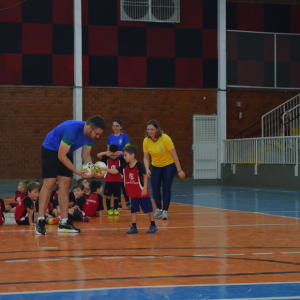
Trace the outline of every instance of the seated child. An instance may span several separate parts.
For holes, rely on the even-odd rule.
[[[82,178],[80,179],[79,179],[74,183],[77,184],[82,184],[84,187],[84,192],[83,196],[87,199],[91,192],[90,187],[90,185],[88,181],[86,180],[88,179]],[[74,189],[73,190],[74,192]]]
[[[15,193],[14,200],[13,202],[6,205],[5,210],[6,211],[13,213],[14,213],[19,202],[25,198],[27,194],[26,192],[27,190],[27,186],[29,182],[25,180],[23,180],[19,182],[18,189]]]
[[[115,215],[119,215],[118,209],[119,202],[121,202],[121,192],[123,179],[120,174],[114,174],[106,173],[104,177],[105,184],[104,193],[106,197],[107,213],[108,216]],[[118,158],[119,150],[118,145],[110,145],[109,151],[98,153],[97,157],[107,165],[108,169],[116,169],[121,166],[121,164],[125,162],[122,157]],[[115,197],[114,198],[114,209],[112,209],[111,204],[111,196]]]
[[[89,217],[82,217],[82,216],[78,210],[79,207],[78,202],[81,201],[86,201],[86,199],[84,196],[84,187],[82,183],[75,183],[75,184],[73,187],[73,191],[75,196],[76,202],[77,203],[74,207],[70,208],[68,212],[68,216],[70,221],[78,221],[89,222]]]
[[[39,185],[33,182],[30,182],[27,186],[27,190],[28,194],[24,199],[20,201],[16,207],[15,214],[14,216],[17,224],[20,225],[35,225],[34,223],[34,219],[38,217],[38,214],[34,215],[34,206],[33,202],[36,201],[39,196]]]
[[[91,190],[91,194],[89,195],[88,199],[85,199],[85,197],[80,197],[77,204],[78,206],[78,210],[80,213],[82,218],[87,217],[100,216],[101,214],[100,215],[101,210],[104,210],[103,203],[103,199],[101,194],[103,190],[101,181],[92,181],[90,185]]]
[[[131,198],[131,209],[132,225],[131,229],[126,234],[134,234],[138,232],[136,225],[136,213],[140,211],[140,206],[144,213],[148,213],[151,224],[149,229],[146,233],[154,233],[158,230],[155,223],[152,204],[147,184],[148,178],[146,174],[145,170],[142,164],[136,160],[138,152],[136,147],[132,145],[128,145],[123,149],[124,157],[126,163],[122,165],[116,169],[100,168],[101,171],[105,171],[111,174],[117,174],[119,173],[123,175],[124,183],[127,195]]]
[[[0,202],[0,225],[1,225],[3,224],[5,220],[3,212],[5,211],[5,207],[3,199],[1,197]]]

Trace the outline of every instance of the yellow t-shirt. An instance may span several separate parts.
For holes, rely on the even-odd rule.
[[[171,164],[175,162],[174,161],[172,155],[168,152],[174,148],[174,145],[171,139],[168,135],[163,133],[161,137],[158,138],[158,140],[154,142],[151,138],[146,137],[143,142],[143,151],[150,154],[152,159],[152,165],[156,167],[163,167]]]

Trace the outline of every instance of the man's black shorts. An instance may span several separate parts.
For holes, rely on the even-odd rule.
[[[50,150],[42,146],[41,154],[42,164],[42,178],[57,178],[57,176],[61,176],[73,178],[73,172],[66,167],[58,158],[58,152],[54,151],[55,150]],[[73,163],[73,154],[67,154],[67,156],[72,163]]]
[[[119,198],[121,201],[121,192],[122,182],[105,182],[104,195],[109,197],[113,195],[115,197]]]

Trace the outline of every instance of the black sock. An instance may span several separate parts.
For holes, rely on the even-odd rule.
[[[111,199],[109,198],[110,199],[106,198],[106,202],[107,210],[110,210],[111,208]]]
[[[155,223],[155,221],[151,221],[151,226],[156,226]]]
[[[132,223],[132,227],[136,228],[136,223]]]

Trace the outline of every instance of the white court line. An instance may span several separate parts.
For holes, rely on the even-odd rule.
[[[299,254],[300,252],[280,252],[283,254]]]
[[[86,258],[82,257],[84,258],[70,258],[70,260],[90,260],[94,258]]]
[[[102,259],[124,259],[124,257],[102,257]]]
[[[271,255],[275,253],[273,253],[251,253],[254,255]]]
[[[40,261],[58,261],[62,259],[39,259],[41,260],[37,260]]]
[[[28,262],[28,260],[11,260],[9,261],[4,261],[7,262]]]
[[[224,254],[222,255],[231,256],[241,256],[246,254]]]
[[[215,254],[204,254],[202,255],[192,255],[195,257],[202,257],[211,256],[215,256]]]
[[[136,257],[132,257],[135,258],[156,258],[156,256],[138,256]]]
[[[58,247],[41,247],[41,249],[58,249]]]
[[[298,299],[298,300],[300,299],[299,296],[290,296],[286,297],[271,297],[255,298],[257,297],[253,298],[233,298],[217,299],[210,299],[213,300],[281,300]]]

